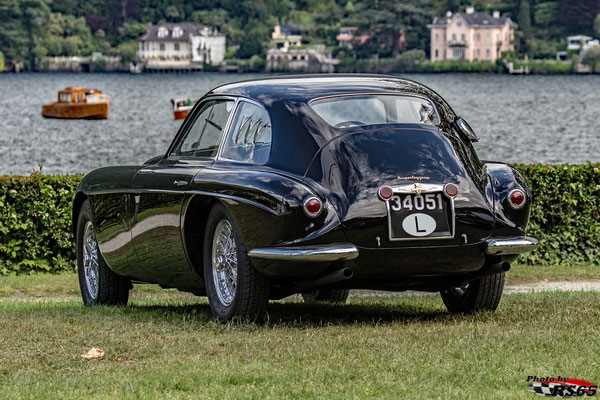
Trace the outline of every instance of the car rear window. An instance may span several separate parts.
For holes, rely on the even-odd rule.
[[[314,100],[310,104],[313,110],[330,125],[337,128],[347,128],[356,126],[380,124],[396,124],[400,123],[411,124],[421,124],[436,125],[440,123],[437,111],[430,100],[418,97],[391,95],[353,95],[351,96],[339,96]]]

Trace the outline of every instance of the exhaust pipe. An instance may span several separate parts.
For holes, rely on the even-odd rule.
[[[293,286],[286,288],[281,292],[275,296],[278,299],[284,298],[293,294],[309,291],[315,289],[345,280],[351,279],[353,277],[353,273],[352,269],[348,267],[344,267],[344,268],[334,271],[311,281],[301,282]]]

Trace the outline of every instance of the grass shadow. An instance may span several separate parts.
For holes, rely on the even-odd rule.
[[[249,323],[274,327],[283,326],[309,327],[364,324],[373,325],[392,323],[412,324],[427,322],[441,322],[463,317],[450,314],[437,304],[432,302],[423,303],[415,301],[412,305],[410,301],[400,302],[386,301],[372,304],[359,303],[341,304],[307,304],[296,302],[270,302],[264,319],[258,320],[251,320],[245,319],[235,320],[230,323]],[[125,313],[129,315],[150,315],[161,318],[180,320],[183,316],[187,322],[194,321],[200,323],[215,321],[208,304],[131,304]]]

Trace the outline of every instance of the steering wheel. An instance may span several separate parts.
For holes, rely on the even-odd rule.
[[[336,128],[345,128],[355,126],[366,125],[363,122],[354,120],[350,120],[348,121],[344,121],[339,123],[334,126]]]

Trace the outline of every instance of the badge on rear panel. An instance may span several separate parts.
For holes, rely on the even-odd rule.
[[[410,235],[419,237],[424,236],[431,234],[435,230],[437,225],[435,219],[428,215],[423,213],[416,213],[408,215],[403,221],[402,224],[403,229]]]

